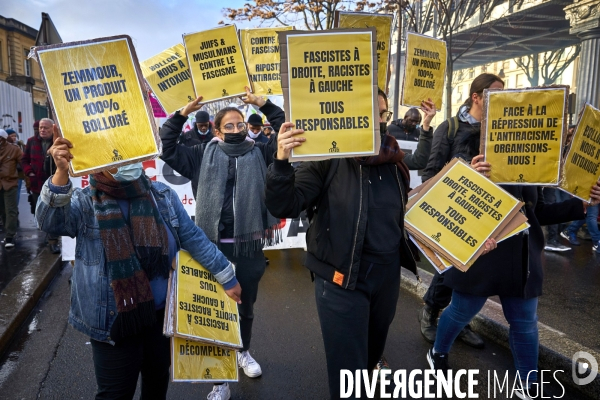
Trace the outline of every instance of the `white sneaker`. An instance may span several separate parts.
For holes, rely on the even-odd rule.
[[[215,385],[213,386],[213,390],[208,394],[207,399],[208,400],[229,400],[231,396],[231,392],[228,383],[224,383],[220,385]]]
[[[242,352],[238,352],[237,355],[238,363],[239,367],[243,369],[245,374],[249,377],[253,378],[261,376],[262,372],[260,365],[255,361],[248,351],[244,351]]]

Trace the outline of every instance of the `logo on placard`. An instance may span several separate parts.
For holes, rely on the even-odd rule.
[[[229,96],[229,95],[226,90],[227,89],[223,89],[222,91],[222,95],[223,97],[228,96]]]
[[[272,90],[273,89],[269,88],[268,87],[267,94],[272,95]]]
[[[120,155],[119,154],[118,150],[114,149],[113,151],[114,157],[111,159],[114,161],[119,161],[123,160],[123,157]]]
[[[337,148],[337,143],[336,141],[332,141],[331,144],[332,144],[332,148],[329,149],[329,152],[332,153],[339,153],[340,151],[338,147]]]
[[[440,233],[442,232],[438,232],[438,233],[431,236],[432,239],[439,243],[441,239],[442,234]]]
[[[203,377],[205,379],[212,379],[212,375],[211,375],[209,367],[208,369],[207,367],[206,372]]]
[[[574,190],[573,191],[573,195],[577,195],[578,190],[579,186],[576,186]]]
[[[523,179],[523,174],[519,174],[519,178],[515,181],[518,182],[525,182],[524,177]]]

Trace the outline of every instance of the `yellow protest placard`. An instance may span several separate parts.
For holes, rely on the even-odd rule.
[[[481,132],[481,145],[485,160],[492,165],[490,179],[494,182],[504,184],[531,184],[555,186],[559,183],[561,157],[568,91],[566,85],[548,88],[517,89],[503,90],[484,90],[484,113]]]
[[[166,113],[170,114],[181,108],[194,99],[195,95],[184,47],[181,43],[176,45],[144,61],[140,64],[143,75]]]
[[[216,345],[197,342],[182,338],[176,337],[171,338],[171,347],[172,355],[171,360],[172,382],[225,382],[238,381],[237,355],[235,350],[216,346]]]
[[[292,27],[279,27],[275,28],[270,28],[244,29],[240,31],[241,43],[249,75],[254,87],[254,93],[258,95],[282,95],[280,67],[280,49],[278,37],[278,31],[292,30]]]
[[[377,34],[377,47],[378,75],[377,79],[379,88],[386,91],[388,84],[388,79],[390,52],[391,32],[393,19],[393,15],[389,14],[379,14],[348,12],[336,12],[336,17],[335,26],[342,28],[356,28],[375,27]]]
[[[405,226],[407,230],[456,267],[465,271],[483,251],[485,240],[493,236],[511,221],[519,211],[521,203],[507,192],[465,164],[462,160],[454,159],[439,174],[434,177],[434,181],[422,190],[409,203],[409,209],[405,215]]]
[[[407,32],[407,45],[405,61],[401,103],[406,106],[420,106],[422,101],[431,98],[435,104],[437,110],[441,109],[446,70],[447,54],[446,43],[442,40],[434,39],[430,37],[411,32]]]
[[[141,85],[142,77],[131,41],[127,35],[80,42],[66,43],[35,48],[61,135],[71,141],[73,147],[71,151],[74,157],[70,164],[72,175],[79,176],[128,163],[154,158],[159,154],[157,130],[148,97]]]
[[[591,188],[600,176],[600,111],[589,104],[586,104],[581,115],[568,152],[565,158],[563,170],[563,177],[561,183],[560,188],[569,193],[585,201],[591,201],[590,194]]]
[[[175,303],[176,309],[175,335],[192,338],[194,340],[213,343],[228,347],[241,348],[242,344],[239,326],[239,318],[237,306],[234,300],[228,297],[223,288],[212,274],[195,260],[191,256],[188,252],[181,250],[177,256],[177,266],[176,299]]]
[[[222,27],[190,34],[183,35],[186,52],[196,96],[203,95],[203,102],[212,101],[224,98],[233,97],[245,94],[244,86],[251,86],[236,30],[234,24]]]
[[[282,83],[285,101],[286,115],[295,125],[305,131],[303,135],[306,139],[302,146],[293,149],[290,161],[322,159],[326,158],[364,156],[378,154],[380,141],[377,99],[375,32],[374,28],[313,32],[295,31],[279,32],[282,51]]]

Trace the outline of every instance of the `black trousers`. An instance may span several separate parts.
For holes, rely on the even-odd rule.
[[[262,251],[257,251],[250,256],[234,256],[234,244],[221,243],[220,248],[227,259],[235,264],[236,268],[236,277],[242,289],[242,293],[241,298],[242,304],[237,306],[240,317],[240,328],[243,346],[240,351],[245,351],[249,349],[251,341],[253,320],[254,319],[253,308],[257,298],[259,282],[264,274],[266,267],[266,263],[264,255]]]
[[[91,340],[95,373],[97,384],[97,393],[95,399],[100,400],[133,399],[137,384],[139,374],[142,374],[141,395],[140,400],[162,400],[166,398],[170,376],[169,372],[170,364],[170,339],[162,334],[165,309],[157,311],[157,323],[142,334],[123,339],[114,346],[108,343]]]
[[[446,308],[450,304],[452,296],[452,289],[444,285],[444,274],[440,274],[436,272],[433,277],[431,284],[423,298],[424,302],[429,306],[434,309],[440,310]]]
[[[340,399],[340,369],[347,369],[353,371],[360,369],[372,370],[383,353],[390,324],[393,320],[399,295],[400,277],[400,267],[399,261],[385,265],[362,262],[355,290],[344,289],[317,276],[315,278],[315,290],[316,302],[323,338],[326,356],[330,395],[332,399]]]

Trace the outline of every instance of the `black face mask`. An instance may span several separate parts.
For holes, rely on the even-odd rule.
[[[385,122],[380,122],[380,132],[381,136],[384,136],[387,130],[387,123]]]
[[[244,142],[246,138],[247,134],[246,130],[237,133],[233,133],[231,134],[225,133],[224,136],[224,142],[230,144],[239,144]]]

